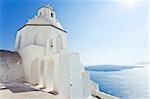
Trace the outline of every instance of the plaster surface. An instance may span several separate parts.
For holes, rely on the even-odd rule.
[[[19,54],[20,53],[4,50],[0,50],[0,83],[6,82],[17,81],[23,81],[24,75],[23,71],[22,60]]]

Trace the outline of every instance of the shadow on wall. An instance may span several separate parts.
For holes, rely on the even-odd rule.
[[[0,50],[0,83],[8,82],[17,81],[23,81],[24,74],[23,71],[22,61],[20,55],[16,52],[9,51],[5,50]]]

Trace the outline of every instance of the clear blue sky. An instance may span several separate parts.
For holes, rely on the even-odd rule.
[[[14,45],[15,47],[15,37],[17,29],[18,29],[26,23],[28,19],[32,18],[36,13],[38,8],[44,5],[51,5],[55,10],[57,15],[57,19],[60,21],[64,28],[68,33],[68,45],[70,50],[80,53],[81,62],[85,65],[98,64],[130,64],[143,61],[147,61],[148,55],[148,6],[146,1],[133,2],[129,2],[113,1],[93,1],[95,2],[87,1],[61,1],[39,0],[1,0],[0,3],[0,49],[15,50]]]

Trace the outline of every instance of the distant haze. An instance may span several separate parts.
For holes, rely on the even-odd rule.
[[[150,64],[150,62],[140,62],[136,63],[136,65],[145,65]]]

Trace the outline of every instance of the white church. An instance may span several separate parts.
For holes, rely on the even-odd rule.
[[[21,56],[23,69],[24,73],[24,81],[28,83],[45,92],[49,93],[54,94],[55,98],[56,99],[119,99],[115,97],[99,91],[98,86],[98,85],[91,81],[89,77],[89,73],[85,71],[80,61],[78,53],[72,52],[68,49],[67,44],[67,33],[63,28],[62,26],[56,18],[56,13],[55,15],[54,9],[49,6],[44,6],[39,9],[36,16],[28,21],[23,27],[18,30],[16,37],[16,49],[20,56]]]

